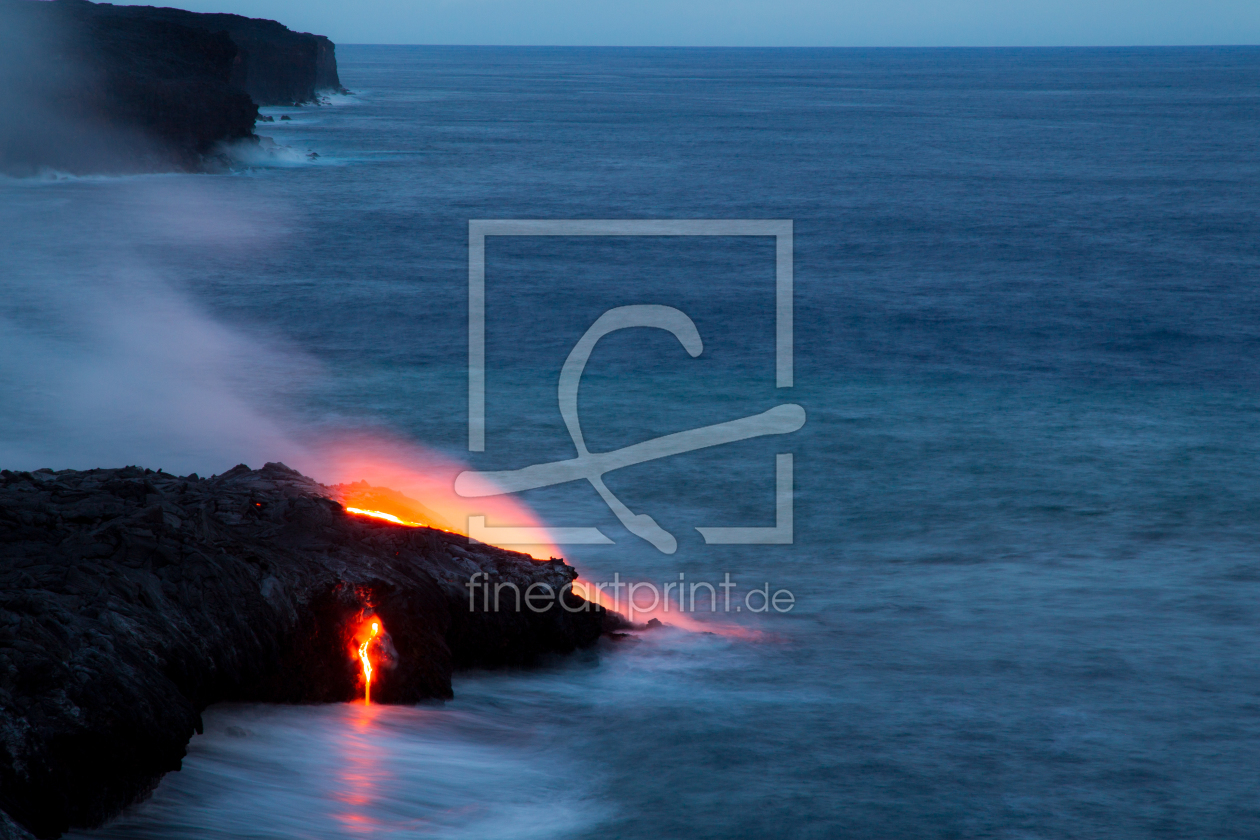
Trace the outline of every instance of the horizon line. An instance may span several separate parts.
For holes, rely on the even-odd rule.
[[[1249,49],[1260,48],[1260,43],[1186,43],[1080,44],[943,45],[680,45],[572,44],[454,43],[372,42],[333,42],[339,46],[390,46],[413,47],[492,48],[588,49],[730,50],[1011,50],[1015,49],[1044,50],[1078,49],[1083,50],[1139,49],[1219,49],[1228,48]]]

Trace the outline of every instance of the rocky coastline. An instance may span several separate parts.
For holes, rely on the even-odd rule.
[[[293,32],[277,22],[225,14],[198,14],[177,9],[90,3],[85,0],[0,0],[0,173],[24,176],[46,170],[76,174],[206,170],[223,165],[223,150],[237,143],[257,143],[254,127],[260,105],[291,105],[317,102],[324,93],[342,91],[333,42],[322,36]]]
[[[70,828],[98,825],[150,792],[166,772],[177,770],[205,706],[218,701],[343,702],[362,697],[363,677],[350,640],[365,611],[385,624],[395,655],[372,676],[372,702],[406,703],[451,697],[451,675],[459,668],[526,664],[593,644],[616,617],[564,590],[577,573],[560,559],[542,563],[519,553],[477,544],[445,531],[399,525],[347,513],[330,489],[278,463],[256,470],[241,465],[217,477],[175,476],[134,467],[113,470],[0,472],[0,837],[55,837]],[[536,588],[531,610],[505,600],[498,611],[470,596],[468,581],[479,572],[486,581]]]

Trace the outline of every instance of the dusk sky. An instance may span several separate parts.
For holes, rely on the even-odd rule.
[[[884,0],[672,0],[356,0],[185,0],[171,4],[194,11],[225,12],[276,19],[295,29],[326,35],[338,43],[703,46],[949,46],[1255,44],[1260,42],[1260,2],[1252,0]]]

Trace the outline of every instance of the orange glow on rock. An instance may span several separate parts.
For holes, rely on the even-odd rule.
[[[487,526],[545,527],[536,514],[526,505],[510,495],[475,498],[459,497],[454,490],[455,476],[469,468],[465,463],[417,444],[379,435],[350,434],[335,438],[326,438],[293,462],[300,471],[331,487],[342,505],[383,521],[395,521],[399,524],[431,527],[466,536],[469,516],[485,516]],[[562,554],[550,540],[547,544],[501,546],[545,560]]]
[[[470,466],[455,458],[399,438],[355,433],[323,439],[292,462],[302,472],[331,487],[337,499],[349,513],[412,527],[429,527],[466,536],[469,516],[485,516],[487,526],[546,527],[529,506],[510,495],[464,498],[454,492],[454,480]],[[747,640],[765,640],[766,634],[719,616],[665,609],[662,605],[650,610],[635,609],[631,617],[636,625],[654,618],[684,631],[710,633]],[[610,593],[587,582],[592,577],[584,573],[572,588],[576,595],[627,617],[627,604],[617,602]],[[508,545],[500,547],[525,553],[540,561],[565,555],[553,542],[540,545]],[[565,559],[580,569],[572,556]]]

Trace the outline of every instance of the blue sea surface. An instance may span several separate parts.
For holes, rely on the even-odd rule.
[[[460,674],[447,705],[363,712],[351,707],[215,706],[181,771],[95,837],[1018,838],[1258,838],[1260,826],[1260,49],[702,50],[339,46],[340,76],[353,93],[321,108],[266,109],[293,119],[259,126],[292,156],[231,175],[0,182],[9,266],[0,296],[0,385],[18,397],[0,410],[0,452],[9,468],[106,466],[128,461],[205,474],[277,457],[251,447],[258,416],[316,429],[366,422],[496,471],[574,456],[555,398],[559,369],[579,336],[611,306],[672,305],[693,318],[706,347],[695,359],[662,330],[624,330],[600,342],[583,378],[580,406],[586,440],[596,452],[797,402],[809,415],[802,431],[694,452],[608,474],[609,489],[679,538],[672,556],[629,534],[584,481],[523,494],[549,525],[599,527],[615,544],[564,548],[588,579],[722,581],[793,592],[791,612],[695,614],[719,633],[670,628],[640,633],[534,670]],[[491,237],[486,250],[486,450],[467,453],[468,220],[513,219],[790,219],[794,227],[794,386],[775,388],[775,243],[764,237]],[[793,454],[795,495],[792,545],[705,545],[698,527],[775,524],[775,454]],[[142,313],[114,334],[81,311],[85,294],[97,311]],[[188,343],[233,363],[208,371],[176,364]],[[125,411],[110,396],[120,390],[154,411]]]

